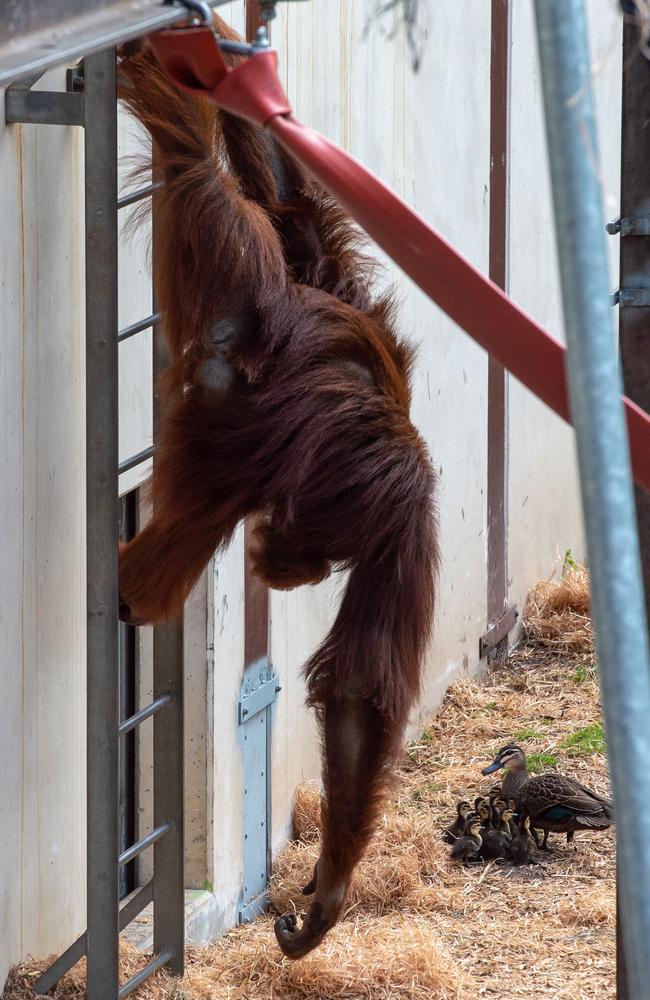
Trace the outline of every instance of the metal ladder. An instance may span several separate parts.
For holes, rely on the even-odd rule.
[[[150,459],[154,450],[150,447],[118,465],[118,344],[153,326],[154,434],[161,416],[156,393],[157,376],[165,366],[165,351],[161,342],[159,316],[156,312],[118,332],[118,210],[154,194],[156,183],[118,200],[116,66],[114,47],[86,57],[82,69],[69,71],[67,93],[32,92],[37,76],[11,86],[6,93],[6,121],[12,123],[79,125],[84,128],[85,168],[87,556],[87,930],[35,981],[35,992],[45,994],[86,954],[88,1000],[114,1000],[124,997],[164,964],[181,976],[184,963],[183,794],[183,626],[175,623],[154,628],[154,701],[127,719],[119,719],[119,647],[117,573],[118,531],[118,476]],[[154,812],[153,830],[119,854],[118,758],[121,738],[153,716]],[[154,958],[120,988],[119,981],[119,934],[153,900],[154,909]],[[154,876],[120,906],[119,871],[153,844]]]

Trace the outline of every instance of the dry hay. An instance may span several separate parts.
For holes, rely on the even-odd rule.
[[[590,612],[590,601],[588,575],[584,567],[576,566],[567,570],[559,582],[547,581],[540,582],[529,594],[524,616],[524,629],[528,642],[551,650],[555,653],[579,653],[593,650],[594,641]]]
[[[463,680],[450,689],[439,714],[404,756],[399,793],[388,803],[378,832],[355,876],[345,916],[316,952],[296,964],[282,958],[274,938],[271,916],[231,932],[209,949],[189,948],[186,977],[180,984],[161,973],[138,992],[146,1000],[324,1000],[475,999],[478,995],[508,1000],[548,997],[570,1000],[614,997],[615,939],[615,860],[613,831],[577,833],[575,852],[559,836],[550,836],[554,852],[534,866],[516,869],[501,861],[466,869],[452,862],[440,837],[441,827],[453,816],[455,801],[486,792],[497,776],[482,778],[480,771],[502,744],[516,738],[539,765],[556,766],[604,793],[609,787],[603,746],[581,736],[599,726],[600,710],[590,629],[583,628],[583,645],[559,656],[528,639],[504,667],[494,670],[483,684]],[[310,878],[320,845],[320,798],[316,785],[308,785],[297,791],[294,816],[295,840],[278,859],[270,889],[275,911],[306,908],[302,887]],[[585,604],[578,604],[576,579],[544,586],[532,596],[533,626],[527,625],[527,636],[534,634],[542,617],[557,624],[557,616],[584,614]],[[13,972],[4,1000],[31,1000],[30,984],[34,967],[23,966]],[[82,966],[55,991],[56,1000],[70,1000],[83,994]],[[127,950],[123,959],[125,977],[144,959]]]
[[[379,921],[361,917],[338,924],[321,948],[297,963],[282,959],[274,936],[272,919],[261,918],[251,925],[233,930],[214,946],[207,948],[188,947],[186,954],[186,976],[179,982],[161,971],[134,994],[144,1000],[249,1000],[273,997],[284,1000],[356,998],[361,997],[371,1000],[451,1000],[460,996],[462,976],[438,940],[435,927],[430,921],[393,914],[389,918]],[[43,964],[19,966],[12,971],[2,1000],[33,1000],[31,985]],[[85,962],[80,964],[53,993],[54,1000],[72,1000],[84,996]],[[123,947],[121,953],[121,969],[124,980],[142,966],[143,958],[133,948]]]

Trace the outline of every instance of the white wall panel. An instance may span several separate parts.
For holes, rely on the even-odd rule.
[[[81,135],[76,129],[15,126],[0,129],[0,174],[2,178],[0,265],[2,282],[0,362],[3,376],[1,512],[3,528],[1,644],[6,696],[0,709],[0,744],[9,794],[0,811],[0,982],[10,961],[30,952],[44,953],[63,946],[83,927],[85,899],[82,868],[85,854],[85,811],[81,791],[85,784],[85,701],[83,631],[85,624],[85,561],[83,276]],[[41,80],[40,88],[62,87],[65,74],[57,69]]]
[[[561,567],[565,551],[570,548],[579,560],[585,556],[573,431],[518,383],[510,379],[510,429],[509,552],[511,601],[523,606],[528,589],[536,579],[549,577]],[[552,333],[564,340],[552,202],[544,132],[541,82],[534,34],[533,5],[514,3],[511,123],[511,212],[510,293],[514,299]],[[605,212],[610,219],[617,215],[620,161],[621,28],[615,5],[592,0],[588,8],[592,62],[602,156],[601,177]],[[612,290],[617,284],[618,238],[609,238]]]

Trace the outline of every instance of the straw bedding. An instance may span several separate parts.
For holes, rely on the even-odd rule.
[[[161,973],[139,991],[148,1000],[256,1000],[260,998],[378,1000],[493,997],[514,1000],[546,996],[566,1000],[614,997],[615,935],[615,864],[613,832],[577,834],[575,851],[560,837],[551,835],[552,855],[537,855],[538,864],[516,869],[501,861],[465,869],[451,861],[439,831],[453,817],[455,800],[487,791],[494,780],[479,774],[501,744],[514,739],[524,746],[535,768],[556,766],[603,793],[609,789],[602,733],[586,574],[580,568],[568,572],[559,584],[541,584],[532,592],[525,613],[524,641],[505,667],[494,670],[482,684],[462,680],[450,689],[440,713],[404,757],[399,788],[386,809],[380,829],[355,877],[345,917],[319,950],[296,964],[282,959],[273,935],[272,915],[233,931],[209,949],[188,948],[186,978],[180,983]],[[316,786],[305,786],[297,792],[294,817],[296,839],[278,859],[270,890],[274,911],[305,908],[301,888],[309,879],[319,850],[320,802]],[[28,1000],[36,966],[15,968],[7,985],[5,1000]],[[55,997],[65,1000],[83,995],[84,970],[82,965],[58,987]],[[125,948],[122,968],[126,979],[142,961],[142,957]]]

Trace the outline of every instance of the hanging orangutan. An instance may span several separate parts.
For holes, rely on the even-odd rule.
[[[322,852],[306,893],[315,895],[301,926],[293,913],[278,918],[275,931],[284,955],[299,959],[320,943],[341,914],[353,872],[372,834],[410,710],[418,695],[423,654],[432,625],[437,552],[433,473],[424,443],[409,418],[412,349],[395,334],[392,300],[372,292],[373,261],[363,253],[359,234],[340,210],[262,130],[219,111],[201,98],[176,90],[148,50],[132,46],[121,53],[120,98],[153,137],[164,186],[157,206],[154,281],[159,306],[164,313],[171,363],[165,380],[166,416],[158,441],[151,490],[154,516],[144,529],[120,550],[120,617],[138,625],[180,615],[184,601],[214,552],[226,546],[243,517],[258,516],[251,556],[256,574],[271,588],[287,589],[324,580],[334,568],[350,571],[333,628],[305,666],[310,705],[316,710],[324,739]],[[229,39],[238,37],[217,17],[216,30]]]

